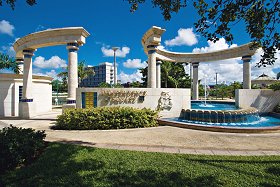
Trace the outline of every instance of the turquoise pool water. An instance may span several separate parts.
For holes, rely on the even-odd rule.
[[[205,126],[209,126],[233,127],[239,127],[256,128],[275,127],[280,126],[280,119],[270,116],[256,116],[258,115],[248,118],[245,122],[239,123],[213,123],[197,121],[185,120],[177,118],[166,118],[165,120],[176,122],[187,123],[196,124]]]
[[[191,104],[191,109],[208,110],[235,110],[239,109],[235,107],[235,103],[227,103],[211,102],[208,101],[207,100],[206,105],[204,101],[192,101]]]

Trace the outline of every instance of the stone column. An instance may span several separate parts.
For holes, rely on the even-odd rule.
[[[19,70],[19,74],[23,74],[24,66],[24,59],[20,57],[16,57],[16,61],[18,65]]]
[[[248,56],[244,56],[242,57],[243,63],[243,89],[251,89],[251,64],[250,66],[251,57],[249,54]]]
[[[194,62],[193,64],[192,62],[193,76],[193,82],[192,86],[193,90],[193,100],[198,100],[199,98],[199,91],[198,76],[198,70],[199,62]]]
[[[68,54],[68,93],[67,104],[75,106],[76,102],[76,88],[78,88],[78,59],[77,52],[79,48],[77,47],[79,47],[78,43],[74,42],[73,43],[69,43],[67,44]]]
[[[32,93],[33,89],[32,76],[32,57],[34,54],[35,49],[25,49],[24,51],[23,49],[24,61],[23,80],[23,87],[22,94],[22,98],[19,104],[19,116],[27,119],[35,115],[35,107],[33,101]]]
[[[163,62],[159,61],[156,61],[156,88],[161,88],[161,63]]]
[[[154,45],[149,45],[148,47],[147,45],[148,53],[148,78],[147,87],[150,88],[156,88],[156,46]]]

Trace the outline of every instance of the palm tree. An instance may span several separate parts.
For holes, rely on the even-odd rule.
[[[1,53],[0,54],[0,69],[11,69],[14,73],[18,74],[20,70],[19,69],[18,65],[14,58],[12,58],[8,55]]]
[[[90,76],[96,75],[95,74],[95,73],[93,69],[93,67],[86,67],[86,64],[84,60],[79,62],[78,63],[78,81],[79,81],[78,83],[80,84],[82,80]],[[63,80],[67,80],[68,78],[68,68],[66,68],[65,71],[61,72],[58,74],[57,75],[57,76],[62,78]],[[64,83],[66,82],[64,81],[63,81]]]
[[[189,75],[185,73],[184,67],[182,63],[177,63],[165,61],[163,61],[161,65],[161,87],[170,88],[190,88],[191,82]],[[142,86],[145,87],[147,86],[147,81],[148,67],[144,67],[146,68],[140,68],[140,72],[142,75],[142,82],[143,80]]]

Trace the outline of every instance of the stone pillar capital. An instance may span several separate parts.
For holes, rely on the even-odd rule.
[[[149,45],[147,46],[148,54],[151,54],[157,51],[156,50],[157,45]]]
[[[245,62],[250,62],[252,58],[251,55],[245,55],[247,56],[242,56],[242,61]]]
[[[194,68],[197,68],[199,66],[199,62],[193,62],[191,63]]]
[[[67,43],[67,47],[65,48],[67,48],[69,52],[76,52],[79,48],[79,44],[76,42],[69,42],[71,43]]]
[[[161,65],[162,63],[162,61],[158,60],[156,62],[157,65]]]
[[[32,56],[33,56],[35,51],[37,50],[34,49],[24,49],[23,52],[24,58],[32,58]]]
[[[22,57],[16,57],[16,60],[17,64],[24,64],[24,58]]]

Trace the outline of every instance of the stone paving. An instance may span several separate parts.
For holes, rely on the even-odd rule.
[[[62,114],[60,109],[56,109],[47,114],[37,116],[29,120],[22,120],[18,118],[8,118],[0,119],[0,128],[12,124],[15,126],[27,128],[33,128],[37,130],[45,130],[47,134],[46,141],[56,142],[69,143],[100,148],[154,152],[178,153],[183,154],[195,154],[218,155],[280,155],[280,132],[257,134],[250,134],[226,133],[202,131],[166,126],[155,127],[151,128],[132,129],[112,130],[91,130],[79,131],[75,130],[71,131],[61,130],[53,130],[49,128],[55,124],[56,115]]]

